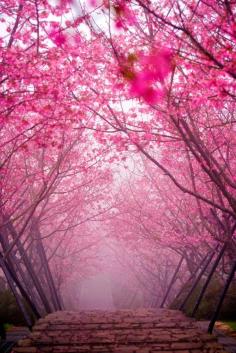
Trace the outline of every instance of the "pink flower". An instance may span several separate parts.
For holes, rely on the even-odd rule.
[[[123,23],[120,18],[116,20],[115,23],[116,28],[119,29],[123,28]]]
[[[49,37],[56,45],[60,47],[64,44],[65,44],[66,40],[66,35],[63,33],[62,32],[59,27],[58,24],[53,24],[51,29],[49,33]]]
[[[138,22],[137,21],[135,16],[133,12],[127,5],[125,1],[116,1],[115,5],[113,7],[114,10],[116,15],[116,19],[115,24],[117,28],[124,28],[126,23],[127,24],[129,25],[133,25]]]
[[[165,79],[171,71],[172,67],[172,58],[173,56],[170,50],[166,48],[161,48],[163,49],[157,50],[156,48],[148,55],[142,57],[144,58],[141,58],[141,62],[144,68],[148,71],[152,73],[154,80],[158,80],[163,83]]]
[[[164,94],[164,82],[167,77],[172,69],[172,58],[173,56],[170,50],[165,48],[158,49],[154,48],[149,54],[141,54],[139,57],[139,61],[141,68],[137,73],[135,69],[133,61],[131,64],[128,61],[128,74],[130,71],[133,75],[125,76],[130,81],[131,85],[130,91],[131,95],[142,97],[147,103],[151,104],[155,104],[163,98]]]
[[[145,101],[150,104],[155,104],[162,99],[164,95],[162,90],[151,87],[147,87],[145,91],[142,96]]]
[[[139,96],[143,98],[147,103],[151,104],[155,104],[163,97],[163,93],[161,89],[155,88],[152,85],[155,81],[154,77],[152,73],[147,71],[146,73],[145,71],[136,75],[136,77],[132,80],[131,84],[131,88],[130,91],[132,95]]]

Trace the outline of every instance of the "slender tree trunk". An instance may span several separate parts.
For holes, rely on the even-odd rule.
[[[62,307],[58,296],[53,278],[46,255],[44,247],[42,241],[40,232],[38,228],[38,225],[35,225],[34,230],[35,228],[35,233],[37,238],[37,242],[39,254],[44,269],[47,282],[50,292],[52,300],[55,310],[62,310]]]
[[[47,313],[51,313],[52,311],[50,304],[45,294],[41,284],[34,270],[30,260],[29,259],[22,245],[20,240],[18,240],[16,245],[19,252],[26,268],[30,276],[39,295],[42,302]],[[17,233],[14,227],[9,219],[7,224],[9,231],[13,238],[13,239],[17,238]]]
[[[18,279],[11,270],[6,261],[3,257],[1,253],[0,254],[0,258],[1,262],[7,270],[13,280],[17,286],[22,296],[27,302],[32,311],[37,319],[39,319],[41,316],[36,307],[34,303],[30,298]]]
[[[234,276],[236,269],[236,261],[235,261],[232,266],[231,271],[227,279],[226,283],[224,287],[215,312],[210,322],[208,329],[208,333],[212,333],[214,326],[219,314],[224,300],[230,285],[234,277]]]
[[[23,315],[23,316],[28,327],[31,329],[32,325],[32,322],[23,303],[22,298],[20,296],[14,283],[9,272],[8,271],[4,262],[2,258],[0,256],[0,264],[6,278],[9,286],[16,300],[18,306]]]
[[[215,254],[216,250],[215,248],[210,254],[207,254],[206,260],[203,267],[200,271],[194,282],[187,295],[182,303],[179,308],[181,310],[183,310],[186,304],[193,292],[197,286],[203,275],[206,271],[208,266],[209,266]],[[197,268],[197,272],[198,270],[200,268]],[[218,246],[217,247],[218,249]]]
[[[175,271],[168,287],[166,293],[160,306],[160,308],[163,308],[169,294],[171,290],[171,289],[175,282],[177,277],[177,275],[179,271],[181,266],[184,259],[184,255],[183,255],[180,260]]]
[[[218,255],[216,259],[214,264],[213,265],[201,291],[197,299],[197,301],[193,310],[191,316],[194,316],[196,313],[201,302],[205,292],[207,289],[211,279],[224,253],[227,246],[227,243],[225,243]]]
[[[22,267],[22,263],[21,259],[18,259],[15,253],[16,252],[9,254],[7,261],[7,265],[9,269],[10,268],[12,273],[13,273],[15,278],[18,278],[18,280],[24,288],[25,292],[27,292],[32,302],[33,300],[36,306],[37,306],[37,310],[40,311],[40,307],[37,303],[36,298],[40,299],[36,290],[34,290],[33,282],[29,276],[29,274],[27,279],[27,275],[28,273],[26,270],[26,273]],[[4,253],[8,248],[9,246],[8,233],[3,229],[0,235],[0,240],[2,247]]]

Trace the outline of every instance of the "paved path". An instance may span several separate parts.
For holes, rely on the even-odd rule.
[[[15,353],[36,353],[40,352],[63,353],[159,353],[202,353],[222,353],[226,351],[219,345],[214,337],[205,333],[197,324],[194,320],[185,317],[181,312],[163,309],[157,310],[124,310],[112,312],[104,311],[64,312],[59,312],[49,315],[44,319],[39,320],[32,333],[28,339],[20,341],[18,347],[13,349]]]

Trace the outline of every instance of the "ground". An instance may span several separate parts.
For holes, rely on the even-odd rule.
[[[159,352],[171,353],[175,352],[180,353],[222,353],[226,351],[218,344],[214,336],[206,334],[197,324],[194,320],[186,317],[179,311],[163,309],[156,310],[138,310],[104,311],[62,312],[52,313],[45,318],[39,320],[32,333],[29,337],[19,342],[18,347],[14,348],[14,353],[37,353],[41,352],[62,353],[72,353],[79,352],[87,353],[91,352],[96,353],[161,353]]]

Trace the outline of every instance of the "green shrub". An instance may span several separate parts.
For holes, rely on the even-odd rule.
[[[8,289],[0,292],[0,324],[7,324],[5,323],[16,325],[24,325],[26,324],[22,313],[19,308],[17,304],[14,296],[11,291]],[[31,317],[32,315],[29,310],[28,308],[27,310]]]
[[[236,331],[236,321],[224,321],[224,323],[228,325],[233,331]]]
[[[12,324],[6,323],[4,324],[4,328],[6,331],[12,328],[14,326]]]
[[[210,319],[214,313],[215,309],[220,297],[224,285],[218,278],[213,278],[210,283],[206,292],[205,293],[201,303],[195,316],[198,319]],[[236,282],[232,283],[224,300],[224,302],[220,312],[219,319],[222,320],[235,320],[236,316]],[[199,294],[203,285],[204,281],[202,280],[195,289],[185,306],[184,312],[190,316],[193,309]],[[170,307],[174,309],[177,309],[183,301],[192,285],[189,282],[183,289],[183,291],[179,298],[174,300]]]

